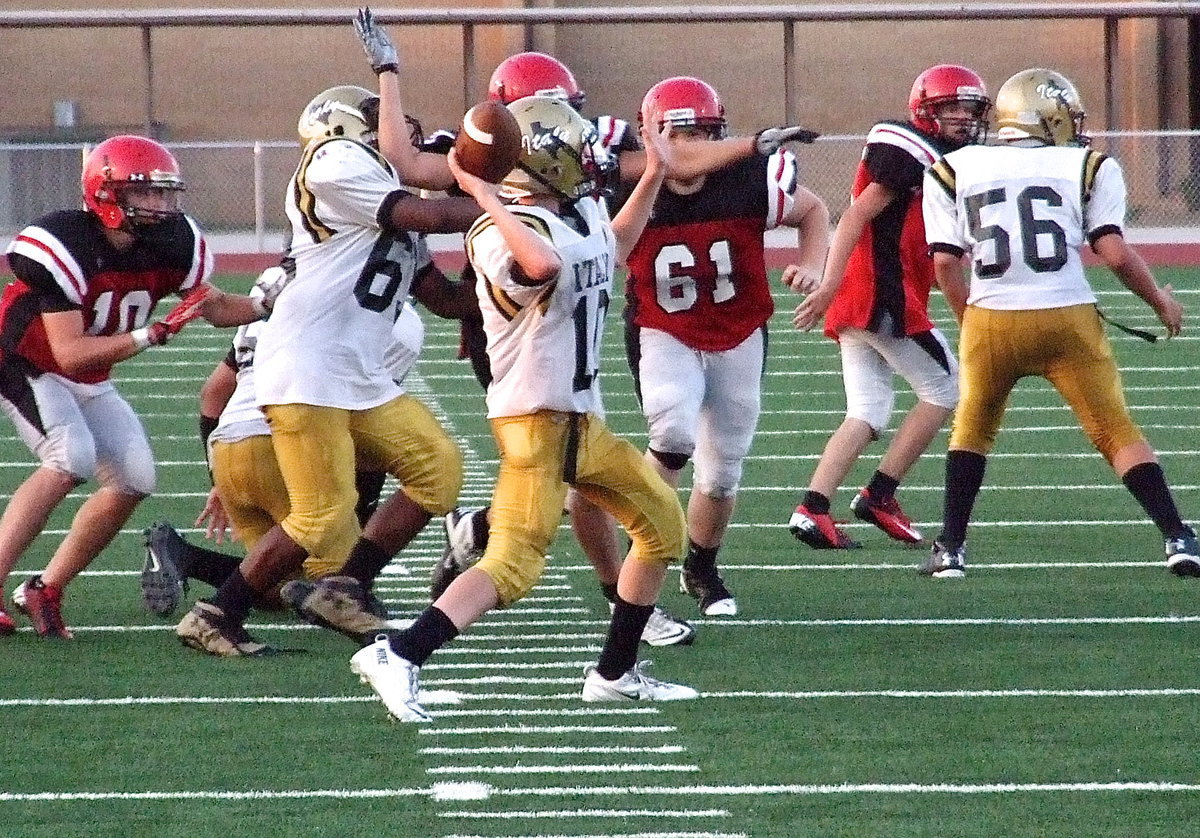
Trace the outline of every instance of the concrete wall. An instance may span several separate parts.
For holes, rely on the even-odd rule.
[[[809,24],[796,27],[800,120],[827,133],[859,133],[880,117],[903,116],[911,80],[926,66],[940,62],[965,63],[979,70],[993,90],[1011,73],[1029,66],[1050,65],[1072,77],[1081,89],[1094,128],[1105,125],[1102,24],[1096,21]],[[312,94],[336,83],[373,83],[349,23],[345,27],[171,28],[154,31],[155,113],[170,140],[285,139],[293,136],[296,117]],[[474,89],[481,96],[492,67],[507,55],[525,48],[526,40],[568,62],[589,94],[589,112],[634,117],[644,91],[663,76],[697,74],[714,84],[723,95],[735,130],[744,131],[783,120],[782,27],[774,24],[595,25],[477,28]],[[0,132],[9,136],[49,131],[55,100],[78,101],[83,126],[100,133],[144,128],[147,107],[139,29],[0,29],[0,52],[9,94],[0,115]],[[1182,22],[1140,21],[1121,26],[1120,127],[1143,128],[1180,123],[1179,103],[1189,81],[1178,65]],[[461,93],[462,42],[458,26],[391,28],[404,56],[406,105],[430,127],[454,125],[467,104]],[[126,0],[125,8],[243,8],[233,0],[178,3]],[[309,0],[268,0],[258,7],[327,8]],[[473,0],[474,6],[521,7],[522,0]],[[416,0],[409,7],[456,7],[453,3]],[[52,2],[45,8],[96,8],[93,4]],[[0,9],[23,9],[26,3],[0,0]],[[1175,72],[1164,79],[1164,49]],[[693,5],[684,0],[666,0],[656,5]],[[562,0],[559,5],[596,5]],[[525,0],[532,6],[555,0]]]

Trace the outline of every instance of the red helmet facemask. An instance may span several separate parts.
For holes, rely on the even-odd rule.
[[[958,65],[944,64],[934,66],[921,73],[915,81],[910,92],[909,107],[912,121],[921,131],[956,145],[961,145],[982,142],[987,132],[987,119],[991,106],[984,82],[978,74],[968,68]],[[948,106],[957,104],[967,106],[972,114],[968,117],[948,117],[940,114]],[[947,131],[951,128],[962,129],[953,133]]]

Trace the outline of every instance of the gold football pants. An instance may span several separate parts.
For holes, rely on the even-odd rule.
[[[991,310],[968,305],[964,315],[960,338],[961,396],[951,431],[949,448],[987,454],[993,447],[1012,389],[1021,377],[1040,376],[1050,381],[1074,412],[1085,434],[1110,464],[1116,451],[1145,439],[1129,415],[1118,370],[1096,306],[1089,304],[1051,309],[1025,310]]]
[[[502,605],[510,605],[530,591],[545,568],[545,555],[560,522],[568,484],[564,483],[564,464],[572,434],[577,432],[577,454],[575,460],[575,488],[622,524],[633,542],[627,559],[667,563],[681,558],[685,544],[684,514],[676,494],[646,462],[633,445],[616,437],[596,415],[577,415],[577,430],[572,430],[571,414],[549,411],[526,415],[490,420],[500,454],[499,471],[491,505],[489,542],[484,556],[477,565],[495,583]]]
[[[211,451],[212,479],[236,536],[248,552],[276,523],[284,521],[290,511],[288,496],[269,435],[259,435],[232,442],[213,441]],[[311,555],[304,561],[303,570],[305,577],[315,579],[334,574],[340,570],[345,560],[333,561],[321,556]]]
[[[263,409],[271,426],[273,446],[291,506],[287,516],[280,522],[288,536],[310,553],[342,565],[361,532],[355,514],[356,493],[355,480],[356,451],[360,462],[387,472],[400,481],[406,496],[433,516],[443,515],[454,507],[462,482],[462,454],[428,409],[412,396],[402,395],[378,407],[357,411],[300,404],[270,405]]]

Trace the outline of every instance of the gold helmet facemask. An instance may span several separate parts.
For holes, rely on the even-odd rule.
[[[1055,146],[1087,145],[1090,140],[1083,132],[1083,124],[1086,114],[1076,87],[1070,80],[1056,71],[1040,68],[1023,70],[1009,78],[1001,87],[996,95],[994,112],[998,128],[997,137],[1003,142],[1031,138]]]

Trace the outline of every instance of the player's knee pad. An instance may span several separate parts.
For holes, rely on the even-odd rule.
[[[95,477],[97,470],[97,458],[94,439],[85,427],[77,425],[67,425],[51,428],[34,452],[43,466],[70,475],[77,484],[82,484]]]
[[[678,471],[684,468],[690,458],[690,454],[686,453],[678,453],[661,451],[651,446],[649,449],[650,454],[666,468],[672,471]]]
[[[355,512],[354,496],[317,510],[307,511],[293,509],[281,523],[285,533],[311,556],[320,556],[339,564],[344,563],[360,533]]]
[[[501,605],[508,606],[518,601],[529,593],[536,584],[545,567],[546,559],[542,550],[489,550],[475,567],[486,573],[495,585]]]
[[[1116,421],[1112,424],[1085,424],[1083,429],[1092,444],[1111,466],[1117,453],[1128,446],[1142,442],[1146,439],[1138,427],[1129,418]]]
[[[914,388],[917,396],[920,400],[941,408],[952,410],[957,406],[959,399],[959,383],[957,375],[948,375],[935,381],[929,382],[919,388]]]
[[[643,510],[641,514],[625,525],[632,545],[626,558],[668,564],[681,560],[686,550],[687,533],[685,516],[674,490],[663,484],[664,494]]]
[[[739,487],[740,477],[740,467],[737,476],[729,475],[725,476],[723,481],[720,477],[713,479],[708,479],[694,482],[693,491],[698,491],[705,496],[717,500],[721,500],[735,496]]]
[[[846,418],[855,419],[867,425],[870,431],[872,441],[878,441],[889,426],[893,406],[890,404],[883,408],[867,406],[857,406],[853,409],[847,411]]]
[[[156,488],[156,472],[152,456],[147,449],[144,456],[131,455],[119,463],[102,462],[97,466],[96,475],[99,483],[103,486],[125,494],[145,497],[153,494]]]
[[[443,516],[456,506],[463,480],[463,466],[462,455],[456,443],[446,433],[430,436],[417,462],[409,463],[410,468],[401,468],[395,476],[402,483],[405,494],[415,503],[435,517]]]

